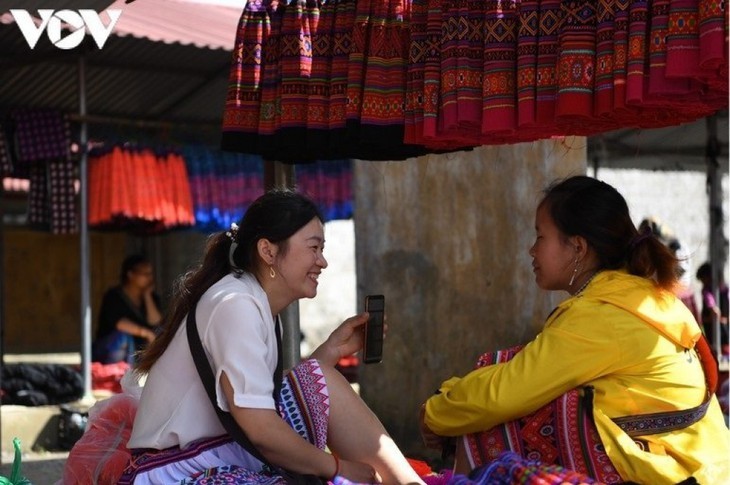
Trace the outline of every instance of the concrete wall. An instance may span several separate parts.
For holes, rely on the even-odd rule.
[[[646,169],[600,168],[595,175],[593,169],[589,169],[589,174],[607,182],[617,188],[627,200],[633,219],[637,225],[646,217],[653,216],[657,218],[674,233],[686,251],[689,258],[687,262],[687,283],[694,287],[698,297],[702,285],[695,278],[696,271],[701,264],[709,259],[709,199],[707,191],[707,174],[702,171],[654,171]],[[726,173],[722,179],[724,235],[726,240],[730,237],[728,194],[728,175]],[[730,282],[730,269],[725,265],[725,280]]]
[[[555,296],[538,290],[534,282],[528,250],[534,240],[534,211],[542,188],[556,177],[586,173],[585,138],[572,138],[507,146],[478,148],[471,152],[427,156],[405,162],[355,163],[355,230],[358,308],[362,309],[365,294],[385,293],[389,329],[383,363],[362,368],[361,393],[397,441],[405,450],[423,451],[415,420],[421,403],[433,393],[443,379],[469,371],[480,353],[520,343],[532,337],[552,308]]]

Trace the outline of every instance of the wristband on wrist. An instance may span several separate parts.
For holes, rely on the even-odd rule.
[[[335,477],[337,477],[339,473],[340,468],[340,464],[339,459],[336,454],[333,453],[332,455],[335,461],[335,470],[330,480],[330,481],[334,481]]]

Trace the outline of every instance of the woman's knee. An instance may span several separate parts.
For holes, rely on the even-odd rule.
[[[336,368],[329,365],[322,364],[321,362],[317,361],[328,385],[328,386],[332,383],[336,385],[340,385],[349,384],[345,377]]]

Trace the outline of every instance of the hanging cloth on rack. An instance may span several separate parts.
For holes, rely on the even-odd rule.
[[[727,106],[727,26],[719,20],[724,15],[723,4],[713,0],[646,2],[642,1],[610,0],[602,2],[545,0],[541,1],[470,2],[414,0],[411,34],[411,52],[407,112],[407,141],[421,143],[431,148],[462,144],[469,145],[505,144],[536,140],[558,135],[590,135],[625,127],[651,128],[678,124],[711,114]],[[481,96],[475,99],[481,106],[480,131],[474,132],[473,110],[467,108],[469,101],[475,100],[473,83],[476,61],[480,56],[483,61],[480,72]],[[692,38],[699,37],[700,23],[695,20],[704,14],[705,24],[714,26],[716,44],[702,46]],[[702,68],[686,69],[685,49],[694,53],[697,58],[713,58]],[[474,47],[479,39],[484,41],[480,54]],[[674,56],[668,55],[669,46],[673,46]]]
[[[256,0],[245,4],[238,29],[223,122],[222,148],[292,163],[349,158],[396,160],[423,154],[467,149],[481,145],[508,144],[569,135],[587,136],[622,128],[658,128],[696,120],[728,107],[728,30],[726,2],[719,0],[606,0],[599,2],[584,0],[336,0],[292,1]]]
[[[333,220],[351,219],[353,215],[352,174],[352,161],[346,158],[345,160],[323,161],[310,164],[301,164],[296,166],[296,180],[297,190],[310,196],[318,206],[324,218],[324,223]]]
[[[169,213],[168,220],[173,220],[177,221],[178,225],[193,225],[195,221],[194,214],[194,207],[193,203],[189,177],[186,164],[184,158],[181,154],[170,152],[167,156],[161,159],[162,163],[158,163],[158,176],[162,177],[165,176],[169,177],[169,183],[162,186],[166,188],[165,198],[163,201],[163,213]]]
[[[26,162],[57,159],[65,159],[69,158],[70,140],[70,129],[66,115],[61,112],[50,110],[19,109],[12,112],[11,116],[15,126],[14,133],[19,161]]]
[[[207,147],[190,145],[183,148],[184,157],[188,168],[191,192],[194,209],[196,229],[207,232],[227,230],[232,222],[238,222],[252,202],[264,193],[263,174],[264,161],[260,156],[225,152]],[[317,204],[324,218],[324,222],[337,219],[350,219],[353,214],[352,179],[352,162],[348,159],[332,161],[323,161],[297,165],[296,172],[296,190],[306,194]]]
[[[242,54],[234,57],[230,72],[229,92],[224,112],[222,146],[223,150],[262,155],[266,159],[295,163],[348,158],[384,159],[402,159],[426,153],[422,147],[403,144],[404,122],[402,110],[405,100],[405,72],[408,56],[408,34],[409,0],[329,0],[277,2],[272,0],[257,0],[246,2],[238,28],[234,51]]]
[[[66,115],[55,110],[14,110],[11,114],[17,159],[18,171],[26,173],[30,181],[28,220],[30,228],[50,231],[55,234],[70,234],[78,232],[75,195],[76,163],[70,158],[70,127]]]
[[[121,229],[144,233],[157,233],[176,228],[191,226],[195,223],[190,185],[185,160],[180,154],[168,149],[154,149],[130,145],[119,145],[92,152],[89,158],[89,226],[98,229]]]
[[[213,150],[207,146],[185,146],[183,151],[190,177],[191,196],[194,209],[196,229],[204,231],[216,231],[230,228],[230,223],[239,221],[250,204],[264,192],[263,181],[263,161],[260,156],[239,154]]]

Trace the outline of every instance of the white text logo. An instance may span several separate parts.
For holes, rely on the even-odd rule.
[[[109,20],[106,26],[98,13],[91,9],[71,10],[38,9],[38,14],[41,20],[40,26],[36,24],[32,17],[26,10],[18,9],[11,9],[10,12],[21,31],[31,49],[35,47],[43,32],[46,31],[49,39],[57,48],[66,50],[75,48],[83,41],[87,28],[100,50],[103,47],[119,18],[122,10],[106,10]],[[63,37],[63,24],[67,25],[72,30]]]

